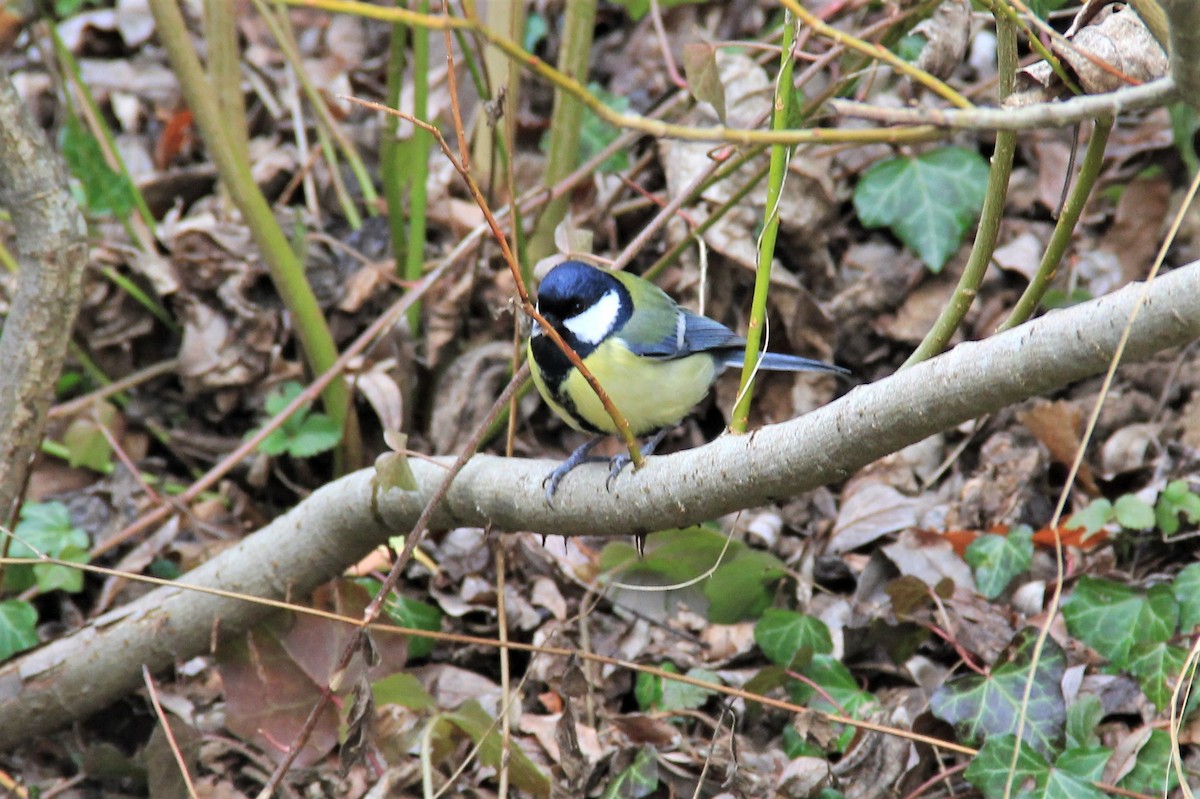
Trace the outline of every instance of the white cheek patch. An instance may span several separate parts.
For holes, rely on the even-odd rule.
[[[612,330],[620,310],[620,298],[616,290],[610,290],[588,309],[563,321],[563,325],[580,341],[592,345],[600,343]]]

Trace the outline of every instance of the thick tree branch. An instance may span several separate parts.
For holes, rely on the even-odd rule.
[[[0,64],[0,206],[9,211],[16,234],[16,246],[20,267],[16,292],[0,340],[0,524],[7,523],[21,495],[32,456],[40,441],[55,382],[59,375],[80,301],[87,251],[83,216],[68,189],[66,169],[32,118]]]
[[[877,458],[964,421],[1104,371],[1144,285],[1135,284],[1109,296],[1044,317],[984,341],[962,344],[945,354],[873,384],[859,387],[834,403],[797,419],[667,457],[651,458],[637,474],[622,474],[611,493],[605,490],[606,467],[582,468],[563,483],[551,508],[545,502],[541,479],[556,463],[478,455],[464,469],[432,523],[434,527],[490,524],[499,529],[564,534],[625,535],[692,523],[841,480]],[[224,631],[244,627],[269,612],[264,607],[171,586],[156,591],[0,668],[0,750],[99,710],[139,685],[141,664],[158,670],[207,650],[214,623]],[[412,461],[420,490],[373,497],[369,469],[327,485],[292,511],[184,577],[181,582],[275,598],[299,595],[350,565],[392,533],[407,532],[444,473],[441,465]],[[1200,337],[1200,262],[1162,276],[1150,287],[1125,356],[1132,361]]]

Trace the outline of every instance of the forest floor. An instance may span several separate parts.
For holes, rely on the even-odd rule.
[[[1104,396],[1100,376],[942,432],[866,467],[845,481],[688,529],[650,534],[642,560],[628,540],[455,529],[429,530],[384,615],[412,628],[508,640],[593,653],[698,678],[691,683],[560,654],[513,652],[504,666],[497,647],[411,637],[403,647],[382,646],[366,723],[346,695],[320,721],[278,790],[282,796],[414,796],[444,787],[446,795],[635,796],[999,796],[1010,772],[1022,796],[1184,796],[1169,755],[1177,750],[1192,788],[1200,787],[1200,714],[1174,694],[1200,624],[1200,349],[1192,345],[1121,367]],[[133,224],[88,124],[79,91],[39,22],[0,58],[67,160],[90,226],[87,286],[43,451],[34,466],[18,536],[63,559],[171,579],[228,549],[335,477],[335,460],[318,403],[165,523],[125,541],[121,532],[218,463],[313,377],[250,230],[220,185],[148,12],[134,1],[67,14],[58,30],[156,223],[148,241]],[[770,348],[835,362],[852,370],[852,379],[774,374],[759,379],[750,426],[785,422],[898,370],[950,301],[971,252],[973,226],[917,252],[891,230],[866,225],[860,183],[881,160],[945,152],[985,178],[997,135],[966,131],[934,144],[802,144],[789,162],[769,304]],[[487,235],[463,252],[454,249],[485,221],[458,174],[435,148],[430,152],[423,262],[452,264],[424,296],[414,327],[398,323],[350,366],[366,466],[387,449],[385,430],[401,430],[415,454],[457,455],[509,378],[521,319],[510,271]],[[328,135],[258,7],[236,2],[252,172],[297,248],[338,347],[345,347],[412,285],[395,261],[385,199],[327,156]],[[255,796],[322,691],[344,635],[335,622],[283,614],[243,635],[213,636],[213,647],[152,678],[200,796]],[[778,61],[779,10],[761,2],[663,3],[646,15],[601,3],[587,81],[610,105],[649,115],[679,93],[667,55],[694,79],[707,68],[723,88],[731,126],[764,127]],[[1146,276],[1186,188],[1195,120],[1177,107],[1121,115],[1044,309],[1100,296]],[[147,690],[0,757],[6,796],[187,796]],[[991,265],[952,344],[992,336],[1033,276],[1094,127],[1022,131]],[[723,153],[720,145],[640,136],[566,193],[570,214],[553,241],[611,260]],[[305,72],[373,177],[381,174],[382,116],[344,98],[384,100],[392,30],[385,22],[309,9],[285,13]],[[766,193],[761,182],[656,279],[676,299],[744,332],[753,292]],[[5,567],[0,620],[1,662],[145,594],[138,581],[29,564]],[[525,71],[515,100],[512,179],[476,150],[473,169],[495,208],[542,185],[554,87]],[[521,395],[510,440],[500,427],[485,452],[559,459],[582,442],[532,391]],[[766,153],[688,204],[633,255],[629,269],[644,272],[766,164]],[[947,82],[979,104],[996,102],[991,20],[975,14]],[[395,555],[384,548],[302,604],[359,614]],[[738,389],[732,372],[664,444],[660,455],[701,445],[723,433]],[[873,66],[847,95],[890,107],[936,103],[927,90]],[[430,34],[428,117],[455,141],[444,39]],[[558,4],[534,2],[519,42],[550,64],[562,43]],[[846,31],[886,30],[890,4],[811,3]],[[455,43],[458,106],[474,143],[493,130],[460,51]],[[1167,270],[1200,259],[1200,215],[1192,208],[1165,261]],[[801,100],[838,86],[846,56],[805,74]],[[613,141],[619,132],[589,115],[582,124],[585,159]],[[958,213],[952,193],[908,197],[915,216]],[[688,125],[715,125],[713,112],[685,99],[668,118]],[[830,46],[816,36],[802,39],[798,75]],[[910,731],[959,744],[955,754],[903,736]],[[1029,745],[1015,771],[1008,768],[1018,725]],[[901,733],[868,732],[833,717],[870,721]],[[415,79],[409,71],[400,105],[411,109]],[[106,384],[130,378],[124,390],[96,399]],[[1073,484],[1065,484],[1077,451],[1087,448]],[[779,700],[769,708],[726,688]],[[1103,400],[1093,432],[1083,441],[1086,420]],[[1050,525],[1063,491],[1065,522]],[[516,702],[501,726],[506,687]],[[1189,712],[1172,727],[1172,702]],[[0,242],[14,233],[0,217]]]

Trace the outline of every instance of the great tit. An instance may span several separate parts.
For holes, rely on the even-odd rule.
[[[655,284],[629,273],[609,271],[578,261],[564,261],[550,270],[540,284],[537,302],[538,313],[562,336],[601,384],[638,438],[654,434],[641,451],[647,456],[707,393],[724,367],[742,367],[746,340],[715,320],[683,309]],[[536,322],[527,347],[534,383],[546,402],[571,428],[597,436],[580,447],[546,478],[546,497],[551,501],[559,483],[572,469],[588,460],[588,451],[617,429],[588,382]],[[765,370],[849,373],[840,367],[797,356],[764,352],[758,365]],[[612,459],[610,482],[628,462],[628,455]]]

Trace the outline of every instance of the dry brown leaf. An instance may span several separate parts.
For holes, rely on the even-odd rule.
[[[1133,84],[1143,83],[1165,76],[1168,70],[1167,55],[1141,19],[1131,8],[1119,5],[1108,5],[1095,16],[1087,26],[1080,28],[1072,37],[1068,31],[1069,46],[1054,40],[1051,48],[1074,72],[1085,92],[1091,94],[1109,92]]]
[[[948,78],[962,62],[970,40],[972,6],[968,0],[953,0],[939,4],[933,16],[915,25],[909,34],[924,36],[927,40],[918,57],[916,66],[940,78]]]
[[[1073,463],[1082,443],[1080,436],[1083,424],[1083,410],[1072,402],[1061,400],[1053,401],[1037,400],[1018,414],[1018,420],[1046,447],[1053,461],[1068,467]],[[1099,494],[1090,466],[1085,461],[1080,467],[1077,479],[1084,490],[1093,495]]]
[[[882,483],[870,483],[861,487],[848,497],[844,496],[827,549],[830,554],[844,553],[865,545],[885,535],[915,526],[919,520],[924,501],[904,495],[889,485]]]

